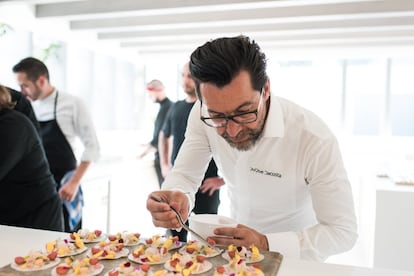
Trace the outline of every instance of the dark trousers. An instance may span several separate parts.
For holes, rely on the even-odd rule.
[[[69,215],[67,210],[65,206],[62,206],[63,211],[64,223],[64,232],[70,233],[77,232],[78,230],[82,228],[82,218],[79,222],[74,228],[75,229],[71,229],[69,225]]]
[[[196,214],[217,214],[219,205],[220,203],[220,197],[219,190],[216,190],[211,197],[208,193],[202,193],[199,191],[196,193],[195,206],[192,211]],[[187,241],[187,231],[183,229],[180,232],[170,229],[167,231],[167,235],[176,236],[178,236],[180,241],[185,242]],[[188,226],[188,219],[186,223]]]

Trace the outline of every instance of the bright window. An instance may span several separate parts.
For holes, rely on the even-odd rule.
[[[399,58],[393,60],[391,78],[391,89],[390,112],[391,129],[392,135],[399,136],[414,136],[414,126],[413,122],[414,116],[414,83],[413,79],[414,63],[414,58]]]

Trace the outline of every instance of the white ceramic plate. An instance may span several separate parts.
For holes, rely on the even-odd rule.
[[[129,249],[125,248],[122,248],[120,251],[116,252],[115,251],[115,256],[113,258],[103,257],[102,256],[98,257],[98,259],[103,260],[110,260],[122,258],[122,257],[126,257],[129,253]],[[92,257],[90,256],[94,256],[93,255],[90,249],[89,249],[87,253],[87,256]]]
[[[144,276],[152,275],[153,273],[152,269],[151,269],[147,272],[141,271],[143,270],[137,271],[135,270],[131,273],[121,273],[119,272],[119,268],[116,268],[112,269],[103,275],[105,276],[109,276],[109,272],[112,271],[117,271],[120,273],[118,274],[122,276],[135,275],[133,276],[140,275],[146,275]],[[137,273],[139,272],[140,274]]]
[[[77,248],[72,251],[73,252],[62,254],[58,254],[58,257],[64,257],[77,255],[82,253],[88,250],[89,249],[85,246],[86,247],[79,249],[81,248]]]
[[[84,239],[85,238],[80,238],[85,244],[90,243],[94,243],[99,242],[105,239],[106,237],[103,233],[102,235],[92,240]],[[73,243],[75,242],[75,240],[70,238],[69,237],[69,241]]]
[[[264,255],[263,254],[259,254],[259,258],[256,260],[251,260],[251,258],[242,258],[244,257],[240,258],[245,261],[246,264],[255,263],[262,261],[264,259]],[[231,260],[229,256],[227,251],[226,251],[221,255],[225,260],[229,261]]]
[[[169,249],[169,251],[180,248],[181,247],[185,244],[186,244],[185,242],[177,241],[173,243]],[[143,244],[147,246],[154,246],[152,245],[147,243],[145,239],[141,239],[138,243],[139,244]]]
[[[124,246],[129,246],[127,247],[134,246],[135,246],[139,244],[140,243],[142,242],[139,240],[135,242],[125,243],[124,242]]]
[[[25,272],[29,272],[45,270],[55,266],[59,264],[61,260],[59,259],[61,258],[56,258],[55,260],[50,262],[47,264],[40,267],[32,268],[23,268],[18,265],[13,261],[11,264],[11,267],[16,270],[18,271]]]
[[[123,244],[125,245],[123,246],[133,246],[137,245],[142,242],[141,241],[140,237],[136,238],[138,240],[134,241],[131,241],[131,236],[135,236],[136,237],[134,233],[124,231],[126,232],[122,232],[112,235],[116,237],[119,235],[120,235],[120,238],[124,240]],[[109,234],[108,237],[109,238]],[[107,240],[109,241],[109,239]],[[117,240],[119,240],[118,238]]]
[[[223,252],[222,248],[220,251],[216,251],[215,253],[211,254],[203,254],[199,253],[199,251],[197,250],[193,252],[195,253],[191,253],[191,255],[198,255],[205,256],[207,258],[211,258],[217,256]],[[185,246],[181,247],[178,251],[180,252],[178,253],[185,254],[190,254],[186,250],[187,246]]]
[[[236,273],[233,268],[232,270],[228,264],[222,266],[224,267],[225,271],[222,275],[225,276],[236,275]],[[251,273],[251,270],[255,270],[252,267],[248,266],[246,270],[246,273],[249,272]],[[264,274],[262,273],[258,273],[260,274],[256,274],[254,275],[260,276],[264,276]],[[250,275],[249,273],[248,275]]]
[[[208,271],[213,267],[212,263],[206,260],[205,260],[200,267],[201,268],[197,271],[191,271],[191,275],[200,274]],[[168,270],[172,272],[179,272],[175,270],[175,268],[170,265],[170,262],[166,262],[164,265],[164,267]]]
[[[161,258],[158,262],[142,261],[142,259],[146,257],[143,257],[135,258],[132,254],[132,253],[128,255],[128,259],[136,263],[143,264],[148,264],[153,265],[158,264],[162,264],[169,260],[172,254],[168,253]]]
[[[104,267],[104,265],[99,263],[97,264],[96,264],[94,268],[90,267],[90,270],[86,276],[94,276],[99,274],[103,271]],[[61,276],[56,272],[56,268],[54,268],[53,270],[52,268],[51,275],[54,276]],[[67,274],[64,275],[66,276],[74,276],[73,269],[70,269]]]

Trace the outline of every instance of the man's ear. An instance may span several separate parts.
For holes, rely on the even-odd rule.
[[[266,101],[270,96],[271,91],[270,90],[270,82],[269,78],[267,78],[264,88],[263,94],[264,92],[265,96],[264,94],[265,98]]]
[[[36,84],[40,87],[42,87],[40,88],[44,87],[47,83],[48,82],[46,77],[44,76],[38,76],[40,77],[36,80]]]

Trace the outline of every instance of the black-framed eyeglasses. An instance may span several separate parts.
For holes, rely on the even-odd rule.
[[[211,117],[206,117],[202,116],[202,104],[201,102],[200,109],[200,119],[207,125],[211,127],[216,128],[226,127],[228,123],[230,120],[238,124],[245,124],[252,123],[256,121],[258,117],[258,113],[262,104],[262,100],[263,88],[260,93],[260,100],[256,109],[251,111],[248,111],[232,115],[223,115]]]

